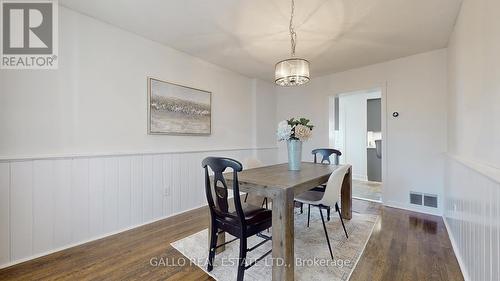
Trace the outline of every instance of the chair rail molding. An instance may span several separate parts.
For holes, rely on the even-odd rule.
[[[472,169],[481,174],[500,184],[500,168],[494,167],[485,163],[484,163],[453,154],[449,153],[447,153],[448,158],[449,158],[471,169]]]
[[[223,148],[201,149],[170,150],[148,151],[125,151],[109,153],[107,152],[96,152],[66,153],[48,154],[26,155],[8,155],[0,156],[0,162],[24,161],[25,160],[45,160],[52,159],[75,158],[107,157],[118,156],[132,156],[145,155],[168,154],[182,154],[189,153],[212,152],[234,151],[237,150],[251,150],[255,151],[266,150],[278,149],[278,146],[269,146],[265,147],[241,147]]]

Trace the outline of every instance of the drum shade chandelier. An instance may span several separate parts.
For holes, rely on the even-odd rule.
[[[310,66],[309,62],[307,60],[295,57],[295,52],[297,39],[297,35],[294,29],[293,22],[294,13],[295,5],[294,0],[291,0],[291,14],[289,26],[289,29],[291,41],[291,58],[278,62],[275,67],[275,83],[281,86],[297,86],[305,84],[309,82],[310,78],[309,70]]]

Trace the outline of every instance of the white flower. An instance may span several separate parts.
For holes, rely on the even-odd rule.
[[[282,128],[288,126],[289,126],[287,120],[284,120],[278,123],[278,128]]]
[[[282,121],[278,124],[277,135],[279,141],[285,141],[289,139],[292,133],[292,128],[285,119],[284,121]]]
[[[310,128],[306,126],[299,124],[295,126],[295,137],[296,137],[301,141],[306,141],[311,137],[312,133]]]

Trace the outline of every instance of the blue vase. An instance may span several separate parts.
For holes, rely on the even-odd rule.
[[[288,155],[288,170],[293,171],[299,171],[301,168],[302,145],[302,142],[299,140],[292,139],[287,141]]]

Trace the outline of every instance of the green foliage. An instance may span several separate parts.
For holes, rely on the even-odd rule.
[[[313,125],[309,124],[310,120],[305,118],[300,118],[298,119],[292,118],[288,120],[287,119],[288,125],[291,125],[293,127],[300,124],[301,125],[305,126],[312,130],[314,127]]]

